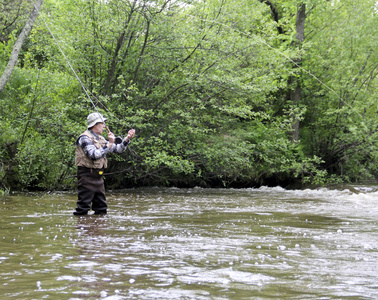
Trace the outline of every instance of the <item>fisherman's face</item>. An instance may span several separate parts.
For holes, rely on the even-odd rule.
[[[97,134],[102,134],[103,130],[104,132],[105,127],[105,123],[101,122],[97,123],[96,124],[92,129],[93,132]]]

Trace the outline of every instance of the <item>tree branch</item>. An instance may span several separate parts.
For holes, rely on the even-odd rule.
[[[259,0],[260,2],[269,6],[271,13],[272,16],[275,22],[278,23],[279,19],[279,15],[277,10],[271,1],[267,0]],[[283,34],[283,30],[281,26],[277,26],[277,29],[279,34]]]
[[[0,79],[0,93],[2,92],[5,86],[9,80],[15,67],[17,63],[18,57],[22,46],[29,34],[39,13],[41,7],[44,0],[37,0],[34,5],[33,10],[29,18],[13,47],[13,49],[8,63]]]

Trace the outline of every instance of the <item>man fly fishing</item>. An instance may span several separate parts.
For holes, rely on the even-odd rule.
[[[86,215],[91,208],[98,215],[107,213],[107,204],[105,194],[105,190],[104,181],[102,176],[107,166],[107,160],[106,156],[108,152],[117,153],[121,153],[125,151],[130,143],[130,140],[134,137],[135,133],[134,129],[129,130],[128,135],[118,144],[115,143],[115,137],[113,133],[109,131],[108,137],[108,141],[101,135],[106,127],[105,123],[107,119],[103,117],[100,113],[96,112],[88,115],[87,120],[87,130],[80,135],[76,142],[76,151],[75,164],[78,168],[77,172],[78,180],[78,198],[76,210],[72,213],[75,215]]]

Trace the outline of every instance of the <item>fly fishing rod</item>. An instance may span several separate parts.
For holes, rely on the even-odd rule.
[[[37,10],[40,17],[44,23],[50,34],[54,40],[59,49],[63,56],[73,73],[80,84],[86,95],[90,101],[94,108],[97,113],[99,114],[100,118],[105,125],[106,130],[107,129],[109,135],[111,132],[109,128],[105,123],[105,121],[103,117],[99,112],[96,106],[89,95],[87,90],[74,69],[66,56],[59,43],[50,29],[47,23],[39,12],[39,10]],[[123,138],[119,136],[118,135],[115,139],[115,144],[119,144],[123,142]]]

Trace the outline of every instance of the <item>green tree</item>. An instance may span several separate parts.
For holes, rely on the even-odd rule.
[[[112,187],[158,184],[182,186],[249,186],[265,184],[309,183],[322,184],[334,180],[333,174],[345,180],[371,178],[377,173],[376,117],[377,62],[376,41],[369,37],[369,32],[377,33],[376,14],[373,1],[333,1],[305,0],[301,1],[217,0],[195,1],[123,1],[45,0],[41,22],[36,23],[22,50],[21,62],[1,96],[0,116],[4,129],[0,136],[3,167],[0,171],[3,186],[49,189],[55,186],[70,187],[75,173],[73,162],[75,138],[84,128],[86,115],[96,107],[109,118],[109,126],[118,135],[133,127],[138,131],[129,152],[119,156],[110,156],[110,172],[123,175],[106,177]],[[68,64],[67,57],[91,98],[87,97]],[[49,148],[41,152],[40,147],[47,144]],[[43,20],[54,34],[54,40]],[[300,97],[292,97],[298,89]]]
[[[377,35],[377,16],[375,8],[375,1],[345,1],[341,2],[328,2],[324,5],[315,7],[310,22],[312,30],[309,34],[309,38],[311,45],[306,52],[306,67],[317,76],[318,81],[313,77],[305,75],[303,79],[307,89],[306,104],[308,108],[305,119],[306,127],[302,136],[308,148],[307,153],[314,154],[322,157],[325,162],[325,166],[330,173],[342,175],[346,179],[355,180],[377,176],[376,162],[377,152],[377,146],[376,142],[377,132],[376,112],[378,107],[376,102],[378,65],[377,41],[373,37]]]
[[[36,19],[38,15],[39,10],[43,2],[42,0],[38,0],[35,4],[29,18],[24,27],[13,46],[12,52],[10,56],[9,61],[3,72],[2,76],[0,78],[0,93],[1,93],[9,79],[12,73],[17,62],[19,53],[24,42],[28,36]]]

